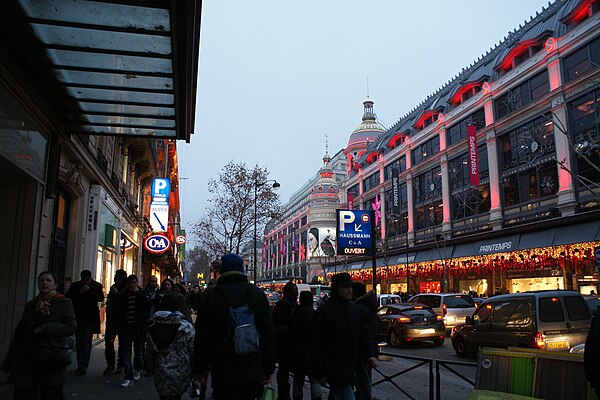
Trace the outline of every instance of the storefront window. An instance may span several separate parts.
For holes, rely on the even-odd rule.
[[[558,188],[558,168],[556,160],[553,129],[553,123],[545,117],[541,117],[503,135],[499,138],[501,153],[500,161],[502,172],[501,179],[504,207],[523,205],[523,211],[530,211],[538,206],[538,200],[556,195]]]
[[[597,90],[569,104],[569,111],[572,128],[572,140],[576,159],[573,173],[580,178],[575,180],[579,188],[579,194],[580,198],[584,198],[592,196],[579,179],[588,183],[587,187],[595,187],[600,181],[600,172],[598,172],[597,167],[600,163],[600,152],[594,149],[600,145],[600,90]],[[598,188],[594,191],[598,194]]]
[[[0,155],[40,181],[44,181],[46,170],[46,162],[47,140],[44,135],[40,132],[40,128],[27,112],[20,106],[18,101],[8,92],[4,86],[0,85]]]

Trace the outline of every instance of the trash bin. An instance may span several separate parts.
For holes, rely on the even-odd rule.
[[[498,391],[526,396],[532,396],[535,370],[535,354],[531,354],[501,349],[491,349],[487,348],[480,351],[477,371],[475,388],[480,389]]]
[[[485,348],[479,351],[479,355],[475,389],[496,391],[552,400],[568,399],[573,400],[591,400],[596,398],[586,379],[583,369],[583,358],[582,354],[576,354],[521,348],[498,349],[494,348]]]

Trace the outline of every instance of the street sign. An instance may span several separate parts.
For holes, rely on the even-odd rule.
[[[151,253],[156,254],[164,253],[169,249],[170,245],[170,240],[164,235],[159,233],[157,234],[153,234],[147,237],[144,241],[144,248]]]
[[[152,185],[152,202],[158,202],[167,203],[169,199],[170,191],[170,179],[164,178],[154,178]]]
[[[373,235],[373,226],[372,215],[370,211],[362,210],[341,210],[336,210],[337,224],[337,255],[372,255]]]
[[[167,204],[161,203],[151,203],[150,208],[150,224],[152,227],[153,232],[166,232],[168,225],[168,218],[169,208]]]
[[[175,242],[180,245],[185,244],[187,240],[185,236],[181,235],[177,235],[175,239]]]

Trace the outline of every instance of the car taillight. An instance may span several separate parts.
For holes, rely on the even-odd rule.
[[[443,319],[443,317],[439,315],[436,315],[436,320],[438,321],[442,321]]]
[[[447,312],[447,308],[446,304],[443,304],[442,308],[443,316],[446,316]]]
[[[401,316],[401,317],[396,318],[397,322],[404,323],[409,323],[411,321],[409,317]]]
[[[536,346],[541,349],[545,348],[545,344],[542,332],[538,332],[536,333],[535,342]]]

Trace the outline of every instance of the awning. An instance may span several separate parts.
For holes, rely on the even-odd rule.
[[[407,256],[408,255],[404,254],[402,255],[394,256],[390,257],[388,261],[388,265],[405,265],[407,262]],[[408,256],[408,262],[411,263],[415,263],[416,253],[409,253]]]
[[[513,251],[518,249],[520,235],[519,234],[503,237],[487,240],[483,240],[473,243],[462,244],[455,246],[452,254],[452,258],[456,258],[489,254]]]
[[[547,229],[545,230],[521,234],[518,247],[518,250],[523,250],[552,246],[555,235],[555,229]]]
[[[552,245],[556,246],[563,245],[600,240],[600,221],[594,221],[581,224],[560,227],[555,229],[555,233],[553,238]]]
[[[415,262],[423,262],[435,260],[441,260],[448,259],[452,257],[453,250],[454,246],[442,246],[434,248],[417,252]]]
[[[183,139],[189,141],[194,125],[201,10],[201,0],[166,0],[140,1],[118,0],[104,1],[44,0],[15,0],[3,5],[0,27],[0,48],[15,61],[70,133],[90,135],[110,135]]]

